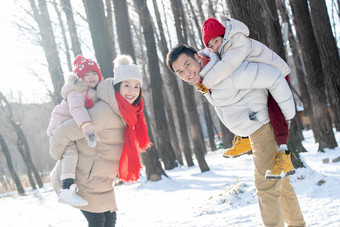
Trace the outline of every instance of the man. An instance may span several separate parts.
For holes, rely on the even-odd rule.
[[[214,107],[219,117],[226,127],[235,134],[242,136],[249,136],[251,141],[254,154],[255,174],[255,186],[257,190],[258,201],[263,222],[265,226],[284,226],[284,221],[290,226],[305,226],[305,222],[294,190],[289,180],[289,177],[279,180],[266,180],[265,175],[266,171],[270,165],[271,159],[275,159],[274,167],[281,168],[283,164],[283,159],[291,154],[287,154],[280,156],[276,156],[277,146],[268,113],[267,103],[268,97],[268,91],[270,92],[279,106],[286,119],[289,120],[293,118],[295,114],[295,107],[291,91],[281,72],[275,68],[265,64],[245,61],[229,76],[221,81],[214,87],[208,90],[204,86],[201,82],[208,68],[213,66],[216,62],[211,62],[205,57],[201,56],[192,48],[184,44],[180,44],[170,50],[167,56],[167,61],[168,67],[182,79],[187,82],[196,86],[205,96]]]

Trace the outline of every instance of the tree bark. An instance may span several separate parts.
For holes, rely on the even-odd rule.
[[[48,65],[48,69],[51,76],[54,91],[52,99],[56,105],[60,103],[62,99],[60,92],[62,87],[64,84],[64,78],[59,56],[51,22],[47,6],[46,0],[38,0],[39,9],[34,0],[30,0],[30,4],[33,11],[33,16],[38,25],[42,41],[42,45]]]
[[[290,0],[293,16],[293,20],[298,38],[306,71],[308,87],[310,92],[313,111],[316,120],[316,130],[318,134],[317,139],[318,137],[319,146],[318,151],[324,151],[324,148],[329,148],[331,149],[337,146],[332,127],[327,105],[327,99],[325,91],[324,77],[323,73],[318,49],[314,35],[309,13],[308,5],[306,0],[294,1]]]
[[[235,134],[229,133],[229,129],[227,129],[225,125],[224,125],[220,119],[219,120],[220,128],[222,136],[223,147],[224,149],[232,147],[233,144],[232,143],[234,135]]]
[[[175,155],[177,160],[180,165],[181,165],[185,164],[183,162],[182,153],[180,148],[175,125],[174,120],[173,114],[171,109],[168,97],[165,94],[164,100],[165,98],[166,106],[167,117],[168,121],[170,134],[170,140],[171,144],[174,149]]]
[[[24,189],[16,172],[13,165],[12,159],[10,153],[8,149],[8,147],[2,135],[0,133],[0,142],[2,149],[3,154],[5,155],[7,165],[12,178],[16,186],[17,190],[20,195],[24,195],[25,193]]]
[[[213,124],[211,115],[208,102],[207,101],[203,95],[201,95],[202,105],[203,103],[204,115],[207,127],[209,142],[211,150],[212,151],[217,150],[214,138]]]
[[[159,66],[155,40],[150,18],[149,10],[146,4],[146,0],[134,0],[135,5],[139,16],[141,25],[143,28],[143,34],[145,41],[147,52],[148,63],[149,69],[153,103],[154,113],[159,140],[163,163],[166,170],[172,169],[177,166],[173,149],[169,140],[170,136],[165,113],[165,108],[163,94],[163,84],[162,80],[160,76],[160,70]]]
[[[112,61],[116,58],[117,54],[116,55],[116,50],[114,38],[113,22],[112,13],[113,15],[112,5],[112,1],[110,0],[105,0],[106,6],[106,17],[107,21],[110,40],[110,46],[112,46]]]
[[[264,12],[261,2],[257,0],[253,1],[243,0],[226,0],[231,17],[241,21],[247,25],[249,29],[250,33],[249,37],[259,41],[263,43],[269,47],[269,42],[268,42],[266,30],[263,16]]]
[[[142,153],[142,160],[146,170],[147,180],[150,181],[158,181],[160,180],[162,175],[168,177],[161,165],[156,147],[154,144],[153,146],[148,149],[147,150],[147,151]],[[151,129],[149,116],[146,108],[145,107],[144,112],[148,128],[148,134],[151,141],[155,141],[154,140],[153,134]]]
[[[53,0],[53,5],[55,9],[58,19],[60,27],[62,32],[63,40],[65,48],[65,53],[67,61],[68,70],[71,71],[72,71],[72,66],[71,59],[69,51],[70,50],[66,35],[66,33],[63,20],[62,21],[61,13],[57,5],[56,0]]]
[[[340,75],[339,77],[340,69],[340,63],[338,50],[337,46],[336,41],[333,35],[326,4],[324,0],[309,0],[310,9],[313,28],[316,40],[320,55],[322,66],[322,68],[326,78],[326,84],[329,96],[330,96],[330,101],[333,117],[334,124],[337,131],[340,131]]]
[[[106,19],[105,15],[104,6],[102,0],[95,1],[89,0],[83,0],[85,8],[92,40],[93,45],[95,52],[96,59],[100,65],[100,69],[104,78],[113,77],[113,70],[112,55],[113,51],[109,37],[109,33]]]
[[[71,5],[70,0],[61,0],[61,5],[66,17],[69,31],[70,35],[72,49],[74,57],[75,57],[80,54],[82,54],[81,48],[81,44],[80,44],[76,26]]]
[[[164,61],[164,70],[167,77],[170,83],[171,94],[174,96],[174,100],[176,100],[176,105],[172,108],[175,108],[177,116],[178,124],[180,129],[180,133],[181,143],[185,159],[188,167],[194,165],[192,157],[192,153],[191,149],[187,126],[182,99],[179,86],[175,75],[173,75],[166,65],[165,60]],[[161,43],[161,50],[163,58],[166,59],[166,56],[169,51],[167,45],[163,27],[162,24],[157,5],[157,1],[153,0],[153,3],[155,11],[156,18],[159,30]]]
[[[301,55],[298,50],[298,45],[296,40],[292,31],[292,27],[289,20],[288,14],[285,3],[281,0],[277,0],[278,9],[279,9],[283,22],[288,24],[288,39],[290,47],[294,61],[300,94],[302,98],[304,110],[306,110],[304,112],[309,118],[311,124],[311,128],[312,128],[315,141],[318,141],[317,136],[316,127],[315,129],[316,122],[315,124],[315,119],[311,105],[310,95],[309,94],[306,82],[306,76],[305,72],[303,68],[303,64],[301,59]]]
[[[201,172],[209,171],[210,170],[205,160],[204,155],[206,151],[205,145],[202,146],[202,141],[204,141],[204,138],[201,138],[202,132],[202,128],[199,119],[197,111],[196,103],[195,103],[193,86],[190,85],[182,80],[183,84],[183,88],[186,102],[187,106],[191,129],[192,134],[193,138],[194,150]],[[174,17],[177,37],[179,43],[187,43],[184,35],[185,35],[183,24],[184,17],[180,13],[180,9],[182,9],[180,0],[171,0],[171,5]]]
[[[114,8],[114,12],[115,16],[117,33],[119,46],[121,55],[122,54],[127,54],[131,56],[134,60],[135,61],[136,60],[134,50],[130,29],[130,24],[129,20],[128,11],[126,0],[113,0]]]

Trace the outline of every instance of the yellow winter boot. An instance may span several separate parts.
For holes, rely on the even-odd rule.
[[[286,145],[280,145],[279,147],[279,151],[275,153],[271,163],[274,163],[271,169],[266,171],[266,175],[265,178],[268,179],[281,179],[289,175],[291,175],[295,174],[295,170],[291,161],[291,151],[289,151]]]
[[[282,179],[285,175],[283,169],[284,161],[283,159],[285,151],[279,151],[275,153],[270,163],[271,167],[271,169],[266,171],[266,173],[265,178],[268,179],[276,180],[277,179]]]
[[[250,154],[252,153],[252,149],[249,138],[243,138],[239,136],[235,135],[234,139],[233,140],[233,147],[232,147],[228,149],[224,152],[223,157],[230,158],[235,158],[245,154]]]
[[[291,161],[291,151],[288,150],[287,145],[284,144],[279,146],[279,151],[284,151],[283,157],[284,156],[283,160],[284,160],[283,166],[283,170],[285,174],[285,176],[290,175],[291,175],[295,174],[295,170],[293,165]]]

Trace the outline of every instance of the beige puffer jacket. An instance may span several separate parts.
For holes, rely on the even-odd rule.
[[[219,52],[221,59],[205,76],[202,82],[207,88],[212,88],[227,77],[231,75],[241,64],[245,60],[253,62],[265,63],[276,68],[285,76],[290,73],[290,69],[286,62],[278,55],[273,51],[263,44],[255,40],[249,38],[249,29],[245,24],[237,20],[230,18],[222,17],[220,18],[222,24],[226,29],[222,44],[219,50]]]
[[[77,184],[79,189],[78,194],[89,202],[88,206],[78,207],[83,210],[96,213],[110,211],[112,212],[117,210],[113,182],[118,173],[119,163],[124,144],[124,139],[126,124],[119,111],[115,95],[113,84],[113,79],[110,78],[103,81],[98,85],[97,92],[97,96],[100,100],[89,110],[90,117],[100,140],[99,140],[95,149],[88,146],[81,129],[78,127],[73,119],[67,120],[54,131],[54,135],[50,139],[50,154],[56,160],[60,160],[65,150],[70,141],[75,141],[79,152],[79,158],[76,171],[75,183]],[[60,161],[58,161],[51,174],[51,181],[54,188],[58,194],[61,187],[60,176],[61,168]]]

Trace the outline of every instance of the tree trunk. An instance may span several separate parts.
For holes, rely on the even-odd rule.
[[[159,137],[160,147],[165,169],[167,170],[172,169],[177,166],[173,149],[170,142],[168,138],[170,138],[165,111],[163,95],[163,84],[162,80],[160,76],[160,70],[159,66],[155,40],[150,18],[149,10],[146,4],[146,0],[134,0],[136,8],[140,18],[140,22],[143,29],[143,33],[146,45],[148,62],[152,94],[154,113],[156,124],[157,129],[157,133]]]
[[[100,65],[100,69],[104,78],[113,77],[113,70],[112,55],[113,51],[109,37],[109,32],[105,15],[104,6],[102,0],[95,1],[89,0],[83,0],[85,8],[92,40],[93,45],[95,52],[96,59]]]
[[[204,111],[204,115],[207,127],[209,142],[211,150],[212,151],[216,150],[217,149],[216,146],[214,139],[214,137],[213,124],[211,115],[208,102],[207,101],[203,95],[201,95],[202,102]]]
[[[26,167],[27,171],[27,176],[31,185],[32,189],[34,190],[38,189],[36,187],[36,184],[34,179],[32,175],[32,171],[31,166],[28,162],[25,162]],[[21,156],[24,161],[26,160],[26,155],[24,149],[21,144],[20,144],[18,140],[17,143],[17,147],[19,152]]]
[[[53,0],[53,5],[55,9],[58,19],[60,27],[62,32],[63,40],[65,48],[65,53],[67,60],[67,64],[69,72],[70,71],[72,71],[72,66],[71,59],[69,51],[70,50],[66,35],[66,33],[63,21],[61,15],[61,13],[57,5],[56,0]]]
[[[106,15],[108,27],[109,34],[110,46],[112,46],[112,61],[116,58],[117,54],[116,53],[116,49],[114,39],[113,21],[112,14],[113,14],[112,7],[112,1],[110,0],[105,0],[106,6]]]
[[[134,51],[130,29],[130,24],[129,20],[128,11],[126,0],[113,0],[114,8],[114,12],[115,16],[117,33],[119,46],[121,55],[122,54],[127,54],[131,56],[134,60],[135,61],[136,60],[135,56]]]
[[[305,167],[302,161],[301,161],[299,153],[302,152],[307,152],[303,145],[302,145],[300,136],[297,133],[296,135],[298,125],[297,122],[298,115],[294,115],[296,116],[292,119],[290,129],[290,135],[288,143],[288,148],[292,153],[291,157],[292,163],[295,168],[298,168]]]
[[[283,42],[280,23],[279,24],[277,9],[276,2],[271,0],[265,0],[265,5],[267,6],[265,11],[267,12],[267,21],[269,21],[269,23],[265,23],[269,32],[268,38],[269,46],[272,50],[278,54],[282,59],[286,61],[286,57],[285,48]],[[301,128],[297,127],[299,125],[298,122],[298,116],[297,112],[294,119],[293,119],[295,127],[294,128],[294,132],[293,130],[289,130],[289,137],[294,137],[294,141],[290,144],[289,144],[292,150],[305,150],[302,143],[303,140]],[[302,163],[299,159],[297,162],[301,162]]]
[[[180,129],[180,133],[181,143],[187,166],[192,166],[194,165],[192,157],[192,153],[191,149],[187,126],[186,119],[184,111],[182,99],[179,86],[175,75],[173,75],[166,65],[165,60],[164,61],[164,67],[165,73],[170,83],[171,94],[174,96],[174,100],[176,100],[176,105],[172,108],[175,108],[177,116],[178,124]],[[158,26],[160,35],[161,44],[161,48],[163,59],[167,59],[166,56],[169,51],[166,42],[164,31],[159,13],[157,5],[157,1],[153,0],[153,3]]]
[[[78,54],[82,54],[81,47],[81,43],[80,45],[79,38],[77,33],[77,29],[76,27],[74,18],[72,8],[70,1],[71,0],[61,0],[61,5],[66,17],[71,41],[73,54],[75,58]]]
[[[159,160],[158,151],[157,153],[156,146],[154,145],[148,149],[147,150],[147,151],[142,153],[142,158],[144,166],[145,166],[147,178],[148,181],[158,181],[160,180],[162,175],[168,177],[164,170],[163,169]],[[148,134],[151,141],[155,141],[154,140],[153,134],[151,129],[149,116],[146,108],[145,107],[144,112],[148,128]]]
[[[175,125],[174,120],[173,114],[171,109],[167,95],[165,95],[164,100],[165,98],[166,106],[167,117],[168,121],[170,134],[170,140],[171,144],[174,149],[176,158],[178,162],[181,166],[185,163],[183,163],[182,153],[180,148]]]
[[[269,47],[269,42],[268,42],[266,30],[263,16],[259,16],[264,14],[264,11],[262,7],[262,3],[257,0],[253,1],[243,0],[226,0],[231,17],[241,21],[248,26],[250,33],[249,37],[259,41],[263,43]]]
[[[220,128],[222,136],[223,147],[224,149],[232,147],[233,144],[232,143],[234,135],[235,134],[229,133],[229,129],[227,129],[225,125],[224,125],[220,119],[219,120]]]
[[[265,7],[266,5],[264,12],[265,11],[266,18],[267,23],[263,23],[266,25],[268,32],[270,35],[268,40],[269,46],[273,51],[279,55],[282,59],[286,60],[286,56],[285,49],[282,38],[281,28],[278,15],[277,10],[276,2],[272,0],[263,0]]]
[[[312,128],[315,141],[318,141],[317,137],[315,118],[312,110],[310,97],[307,86],[306,81],[306,77],[305,72],[303,69],[303,64],[302,62],[300,52],[299,54],[297,43],[295,39],[289,19],[288,14],[286,7],[286,5],[281,0],[277,0],[278,9],[279,9],[283,22],[288,24],[288,38],[294,61],[295,68],[296,70],[296,74],[301,97],[302,97],[303,105],[305,111],[304,112],[309,118],[311,124],[311,128]]]
[[[337,146],[335,139],[329,114],[327,104],[327,99],[325,91],[324,77],[323,73],[317,45],[315,39],[311,22],[309,15],[307,0],[294,1],[290,0],[296,32],[298,37],[304,63],[306,71],[308,87],[310,92],[313,111],[316,120],[316,128],[319,145],[318,151],[324,151],[324,148],[329,148],[331,149]]]
[[[330,102],[332,110],[334,124],[337,131],[340,131],[340,75],[339,77],[340,69],[340,63],[338,50],[337,46],[336,41],[333,35],[325,1],[326,0],[309,0],[310,9],[313,28],[316,40],[320,55],[323,71],[325,75],[326,79],[326,83],[328,92],[330,96]]]
[[[204,138],[201,138],[202,130],[197,111],[196,103],[195,103],[193,86],[190,85],[182,80],[183,84],[183,88],[186,102],[187,106],[191,129],[192,134],[193,138],[194,150],[196,157],[198,161],[201,172],[209,171],[210,170],[205,160],[204,155],[206,151],[205,145],[202,146],[202,141],[204,141]],[[184,18],[179,12],[181,8],[182,9],[180,0],[171,0],[171,4],[172,10],[174,16],[177,38],[179,43],[187,43],[184,37],[185,33],[184,30],[186,30],[182,27]]]
[[[61,89],[64,84],[64,78],[59,56],[56,44],[52,26],[47,6],[46,0],[38,0],[39,9],[38,9],[34,0],[30,0],[31,7],[33,11],[33,16],[38,25],[42,41],[42,44],[47,61],[48,65],[49,73],[50,73],[54,90],[53,97],[52,96],[53,101],[56,105],[60,103],[62,99],[60,93]]]
[[[24,195],[25,193],[24,189],[16,172],[14,168],[11,156],[6,143],[1,134],[0,135],[0,142],[2,149],[2,151],[5,156],[7,165],[10,172],[12,178],[16,186],[17,190],[20,195]]]
[[[29,170],[32,170],[39,187],[41,188],[43,187],[43,183],[41,177],[38,172],[32,160],[30,149],[25,135],[21,127],[20,123],[16,121],[10,103],[7,101],[6,96],[5,98],[1,92],[0,95],[0,102],[2,101],[1,100],[5,103],[8,111],[7,116],[8,119],[11,124],[17,135],[17,144],[19,148],[23,148],[23,154],[24,152],[23,160]]]

